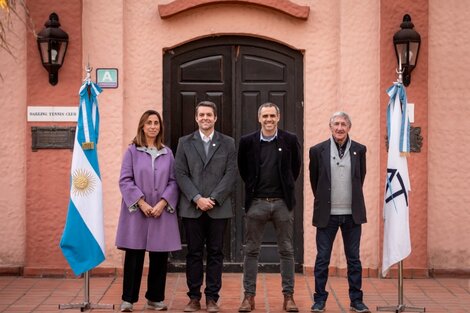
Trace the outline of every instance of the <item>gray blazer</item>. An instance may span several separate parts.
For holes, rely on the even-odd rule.
[[[235,146],[234,139],[219,132],[215,131],[209,150],[207,157],[206,156],[203,143],[198,130],[193,133],[180,138],[175,157],[175,173],[177,182],[181,191],[178,207],[178,212],[180,217],[191,218],[197,218],[202,215],[202,211],[197,209],[196,205],[192,200],[198,193],[203,197],[211,197],[215,199],[216,205],[214,208],[207,211],[209,216],[216,219],[233,217],[232,193],[237,177],[236,151]]]

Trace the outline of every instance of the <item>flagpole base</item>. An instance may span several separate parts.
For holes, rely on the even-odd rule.
[[[82,312],[94,309],[109,309],[114,311],[114,304],[95,304],[90,302],[90,274],[87,270],[84,274],[84,301],[81,303],[61,304],[60,303],[58,307],[60,310],[65,309],[78,309]]]
[[[395,313],[404,312],[425,312],[425,308],[423,307],[414,307],[403,304],[404,297],[404,293],[403,272],[403,260],[401,260],[398,264],[398,304],[395,306],[378,306],[376,311],[397,312]]]
[[[395,313],[404,312],[425,312],[425,308],[423,307],[414,307],[401,304],[402,305],[390,306],[384,306],[380,307],[380,306],[377,307],[377,311],[392,312],[397,312]]]
[[[57,307],[61,310],[66,309],[78,309],[82,312],[94,309],[107,309],[114,310],[114,304],[95,304],[87,302],[86,302],[81,303],[61,304]]]

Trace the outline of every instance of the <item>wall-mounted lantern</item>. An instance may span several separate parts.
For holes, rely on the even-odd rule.
[[[414,25],[411,21],[410,15],[406,14],[403,17],[403,21],[400,26],[401,30],[395,33],[393,37],[393,41],[398,64],[397,72],[402,74],[403,85],[408,86],[411,80],[411,71],[415,68],[418,57],[421,39],[420,34],[413,29]]]
[[[38,33],[37,39],[38,47],[43,65],[49,73],[49,81],[51,85],[56,85],[58,81],[58,69],[62,66],[66,52],[68,43],[68,34],[60,28],[59,18],[56,13],[51,13],[48,21],[44,24],[45,28]]]

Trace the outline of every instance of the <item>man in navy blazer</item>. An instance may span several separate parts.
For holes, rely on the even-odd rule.
[[[261,130],[242,137],[239,144],[238,159],[239,172],[245,184],[246,238],[243,280],[245,293],[244,299],[238,312],[249,312],[255,308],[254,298],[256,291],[256,285],[258,262],[261,241],[266,223],[272,221],[276,231],[280,261],[280,268],[282,280],[282,291],[284,295],[283,309],[289,312],[299,311],[293,299],[294,285],[293,210],[295,203],[295,182],[299,175],[301,167],[301,148],[296,135],[277,128],[280,117],[280,111],[278,106],[272,103],[264,103],[258,109],[258,120],[261,126]]]
[[[206,299],[206,311],[211,312],[218,312],[219,308],[217,304],[222,283],[224,233],[228,221],[233,215],[232,194],[237,176],[236,151],[234,139],[215,130],[215,123],[217,119],[217,106],[211,101],[202,101],[197,105],[195,118],[199,129],[193,133],[180,138],[175,157],[175,173],[177,182],[181,191],[178,207],[178,213],[182,220],[186,236],[187,249],[186,264],[186,276],[190,301],[184,309],[185,312],[194,312],[200,310],[201,288],[203,281],[203,266],[204,244],[206,247],[206,284],[204,292]]]
[[[367,222],[364,197],[362,189],[366,173],[366,147],[350,139],[348,134],[352,126],[350,117],[345,112],[335,112],[330,120],[330,128],[332,135],[329,139],[310,148],[309,154],[310,160],[310,180],[314,198],[313,225],[317,227],[316,237],[317,253],[314,270],[315,284],[314,304],[311,309],[312,312],[324,312],[328,293],[325,289],[328,277],[328,269],[334,240],[338,230],[341,229],[348,270],[349,295],[351,310],[358,312],[371,312],[363,302],[362,283],[362,267],[359,253],[361,233],[361,225]]]

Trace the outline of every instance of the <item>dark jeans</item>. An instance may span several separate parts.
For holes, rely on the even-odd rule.
[[[349,287],[349,297],[351,302],[363,301],[363,294],[361,290],[362,284],[362,267],[360,259],[360,251],[361,225],[353,223],[352,215],[331,215],[327,227],[323,228],[317,228],[316,236],[317,254],[314,271],[315,281],[315,287],[314,302],[327,301],[328,293],[325,289],[328,278],[328,272],[333,244],[339,227],[341,229],[343,240],[345,253],[347,261],[347,271]]]
[[[204,243],[206,246],[206,286],[204,292],[207,300],[212,299],[217,303],[222,283],[223,257],[224,259],[223,248],[225,229],[228,219],[212,219],[207,213],[203,213],[198,219],[184,218],[182,220],[186,235],[187,248],[188,250],[186,258],[186,273],[187,285],[189,290],[187,294],[191,299],[201,299],[201,293],[200,289],[203,283],[203,265]]]
[[[258,268],[258,260],[261,242],[266,223],[271,220],[275,228],[280,258],[280,269],[282,281],[282,290],[283,294],[294,294],[294,260],[293,237],[293,211],[289,211],[284,201],[280,199],[273,202],[269,202],[261,199],[254,199],[253,203],[246,215],[246,238],[243,281],[245,294],[251,295],[255,295],[256,291],[256,284]]]
[[[140,250],[126,249],[125,255],[123,281],[123,289],[122,300],[127,302],[134,303],[138,301],[143,269],[145,250]],[[162,301],[164,300],[167,270],[168,252],[149,252],[149,267],[147,283],[147,291],[145,295],[146,299],[155,302]]]

